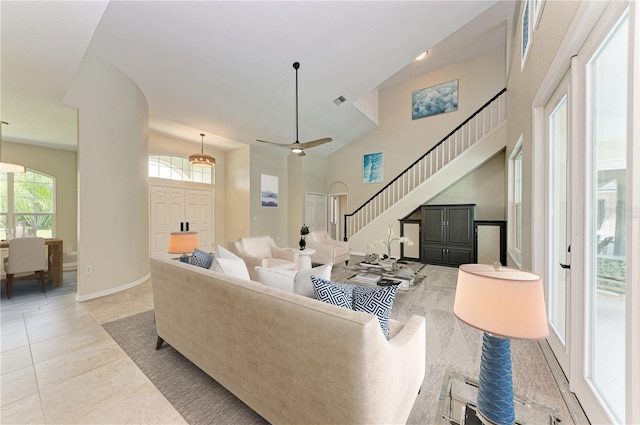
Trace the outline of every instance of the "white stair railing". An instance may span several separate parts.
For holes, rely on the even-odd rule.
[[[405,196],[414,190],[451,161],[489,134],[506,120],[506,89],[503,89],[444,138],[352,213],[344,215],[344,235],[345,241],[359,231],[366,225],[380,215]]]

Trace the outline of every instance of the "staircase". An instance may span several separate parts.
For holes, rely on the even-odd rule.
[[[432,198],[481,165],[503,149],[506,143],[506,89],[503,89],[450,133],[352,213],[344,215],[344,238],[349,241],[353,252],[365,252],[367,244],[385,234],[386,225],[397,223],[397,219],[405,216],[422,204]]]

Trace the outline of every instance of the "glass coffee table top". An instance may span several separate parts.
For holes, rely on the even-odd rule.
[[[359,262],[355,262],[347,266],[347,269],[351,274],[345,278],[353,283],[379,285],[382,286],[385,284],[400,284],[399,290],[409,290],[411,286],[421,283],[426,276],[424,273],[425,264],[411,261],[400,261],[397,270],[386,270],[379,266],[377,267]]]

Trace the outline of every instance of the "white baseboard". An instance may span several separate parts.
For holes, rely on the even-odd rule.
[[[132,282],[113,288],[107,290],[101,291],[94,293],[81,296],[76,293],[76,301],[81,302],[117,293],[136,286],[150,279],[150,273],[142,278]]]

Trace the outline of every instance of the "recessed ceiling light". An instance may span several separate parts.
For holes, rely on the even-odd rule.
[[[419,55],[415,58],[416,61],[420,61],[426,58],[428,51],[425,51]]]

